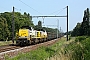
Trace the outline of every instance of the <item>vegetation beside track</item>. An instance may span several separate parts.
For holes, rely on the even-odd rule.
[[[9,58],[8,56],[8,58],[6,57],[7,60],[43,60],[49,58],[47,57],[52,57],[53,56],[58,52],[60,48],[66,40],[66,38],[61,38],[61,40],[58,40],[60,41],[55,44],[47,47],[44,46],[40,47],[37,49],[33,51],[31,51],[27,53],[21,53],[17,56],[13,58]]]
[[[89,55],[90,57],[90,37],[86,36],[81,36],[74,38],[75,37],[71,37],[69,41],[66,41],[66,38],[61,38],[61,40],[55,44],[51,46],[45,47],[41,47],[36,50],[32,51],[31,51],[28,53],[21,53],[17,56],[13,58],[9,58],[6,60],[56,60],[54,59],[61,60],[89,60],[90,59]]]
[[[78,36],[80,37],[76,37],[75,39],[76,40],[70,39],[74,41],[71,42],[69,41],[65,43],[65,44],[56,55],[52,57],[47,59],[48,60],[48,59],[55,60],[55,59],[60,60],[89,60],[90,58],[90,37],[86,36]]]
[[[0,46],[5,45],[13,44],[12,43],[12,41],[0,41]]]
[[[74,42],[66,46],[64,50],[65,50],[64,53],[67,54],[69,55],[67,56],[69,56],[71,60],[89,60],[90,58],[90,37],[88,36],[80,36],[76,38]]]

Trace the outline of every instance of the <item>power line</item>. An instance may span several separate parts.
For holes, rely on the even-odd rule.
[[[55,26],[56,27],[58,25],[42,25],[45,26]]]
[[[20,12],[26,12],[21,9],[19,9],[15,7],[14,8],[14,9]]]
[[[13,8],[19,11],[20,11],[22,10],[15,7]]]
[[[65,8],[63,8],[60,12],[55,15],[57,15],[63,11],[63,10],[67,8],[66,6]]]
[[[20,0],[19,0],[20,2],[32,9],[40,14],[43,14],[39,12],[27,4]]]
[[[66,16],[29,16],[33,18],[44,17],[68,17]]]
[[[56,14],[57,15],[62,12],[63,10],[66,9],[67,7],[60,9],[49,14],[50,15],[56,13],[56,12],[59,12],[59,13]],[[60,11],[60,12],[59,12]]]

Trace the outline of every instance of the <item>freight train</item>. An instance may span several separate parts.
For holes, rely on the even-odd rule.
[[[20,28],[17,34],[15,35],[17,35],[16,39],[17,37],[16,41],[16,45],[23,46],[27,45],[34,44],[41,42],[43,42],[57,38],[57,34],[56,33],[52,33],[44,31],[39,31],[35,30],[31,27],[27,26],[23,26],[22,28],[21,26],[21,30]]]

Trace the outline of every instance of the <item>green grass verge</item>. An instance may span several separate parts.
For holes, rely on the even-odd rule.
[[[77,37],[73,43],[67,45],[64,49],[64,53],[69,55],[70,56],[70,60],[89,60],[90,58],[90,37],[86,36],[80,36],[78,37]]]
[[[66,40],[66,38],[62,38],[60,41],[55,44],[51,46],[45,47],[44,46],[40,47],[37,49],[33,51],[31,51],[27,53],[21,53],[17,56],[13,58],[9,58],[9,57],[5,60],[43,60],[49,58],[47,57],[51,57],[55,55],[56,53],[57,55],[57,51],[58,52],[60,48]]]
[[[0,41],[0,46],[5,45],[11,44],[13,42],[11,41]]]

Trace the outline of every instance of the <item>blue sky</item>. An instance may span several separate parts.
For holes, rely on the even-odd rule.
[[[60,15],[61,16],[61,15],[66,15],[66,9],[62,9],[65,8],[68,5],[69,6],[69,30],[73,30],[73,28],[75,27],[78,22],[82,22],[82,19],[83,19],[83,13],[86,8],[90,8],[90,0],[21,0],[22,2],[20,2],[20,0],[2,0],[0,1],[0,14],[1,12],[11,12],[12,11],[12,8],[14,6],[15,7],[15,10],[16,12],[21,12],[21,13],[27,12],[27,13],[30,13],[30,15],[32,15],[32,16],[36,16],[36,15],[38,16],[38,15],[52,15],[55,16],[56,15],[57,16],[57,15]],[[66,18],[44,18],[44,22],[43,25],[45,25],[45,27],[57,28],[56,24],[57,25],[57,20],[59,20],[59,27],[61,27],[62,30],[65,32],[66,31]],[[33,22],[36,25],[38,23],[39,20],[43,22],[43,18],[33,18]],[[26,3],[27,5],[23,4]],[[29,5],[29,7],[27,5]],[[55,26],[53,26],[54,24]],[[24,2],[24,3],[21,3]],[[32,7],[30,8],[30,7]],[[53,12],[55,12],[53,13]],[[50,25],[50,26],[49,25]]]

